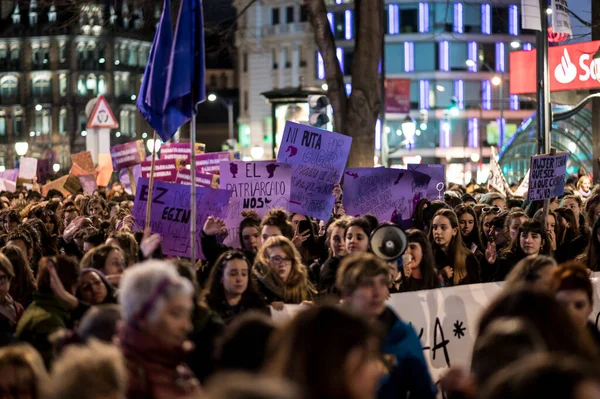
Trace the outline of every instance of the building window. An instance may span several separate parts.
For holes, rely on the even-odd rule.
[[[77,89],[78,95],[83,96],[87,95],[86,81],[84,76],[82,75],[80,75],[78,79]]]
[[[436,69],[436,65],[430,60],[434,60],[436,56],[436,43],[426,42],[422,43],[417,41],[414,45],[414,54],[419,55],[415,57],[414,64],[414,71],[417,72],[433,71]]]
[[[299,65],[300,67],[304,67],[306,66],[305,53],[303,46],[299,45],[298,47]]]
[[[243,67],[243,72],[247,72],[248,70],[248,53],[244,51],[242,59]]]
[[[284,47],[282,52],[283,56],[283,60],[284,62],[285,68],[290,68],[291,66],[290,56],[288,47]]]
[[[45,75],[35,76],[32,80],[32,92],[33,96],[37,97],[44,96],[49,96],[51,93],[51,80],[49,76]]]
[[[291,23],[295,22],[294,19],[294,7],[292,6],[288,6],[290,7],[286,7],[286,23]]]
[[[98,93],[99,95],[103,95],[106,94],[106,84],[105,77],[102,75],[100,75],[98,79]]]
[[[23,136],[23,119],[22,115],[18,114],[20,115],[15,115],[13,118],[13,137],[15,138],[19,138]]]
[[[227,75],[223,72],[220,77],[220,87],[223,89],[227,89],[228,87],[228,79]]]
[[[0,46],[0,62],[3,63],[7,61],[8,55],[8,50],[6,46]]]
[[[399,27],[400,33],[414,33],[419,32],[418,27],[418,21],[419,23],[418,14],[418,4],[403,4],[399,11]]]
[[[59,61],[61,64],[66,62],[66,49],[67,51],[66,43],[65,45],[64,43],[59,46]]]
[[[480,7],[472,4],[463,3],[463,15],[464,33],[481,33],[481,21],[482,13]]]
[[[88,119],[83,111],[79,115],[78,119],[78,123],[79,131],[80,134],[87,130],[87,125]]]
[[[275,48],[273,48],[272,51],[272,63],[273,69],[277,69],[278,67],[277,52]]]
[[[308,11],[306,7],[307,6],[301,5],[300,10],[300,22],[307,22],[308,20]]]
[[[87,78],[86,83],[87,94],[93,96],[97,95],[97,80],[94,74],[90,74]]]
[[[59,77],[59,94],[62,96],[66,96],[67,94],[67,86],[68,82],[67,81],[67,76],[64,74],[60,74]]]
[[[58,125],[59,133],[62,137],[67,135],[67,109],[62,107],[59,113]]]
[[[433,8],[434,21],[433,22],[433,32],[453,32],[454,14],[453,9],[451,9],[451,2],[445,2],[443,3],[437,3],[431,4],[431,8]]]
[[[122,93],[121,77],[119,74],[115,74],[114,79],[114,95],[117,97],[121,95]]]
[[[244,91],[243,96],[244,108],[244,112],[247,112],[248,110],[248,105],[249,101],[248,96],[248,91]]]
[[[0,97],[16,97],[18,94],[18,78],[14,76],[5,76],[0,79]]]
[[[492,34],[509,34],[509,11],[507,7],[492,7],[492,19],[491,17],[492,23]]]
[[[34,116],[34,122],[32,132],[35,132],[35,136],[44,135],[48,135],[51,131],[51,114],[49,108],[44,108],[40,111],[35,111]]]
[[[129,112],[129,121],[130,135],[135,137],[136,135],[137,128],[136,123],[136,112],[130,111]]]
[[[49,22],[56,22],[57,16],[56,8],[54,4],[50,7],[48,14],[48,18]]]
[[[5,138],[7,134],[7,120],[6,116],[2,114],[1,116],[0,114],[0,137]]]
[[[279,12],[279,8],[272,8],[271,13],[271,17],[272,25],[277,25],[280,23]]]
[[[131,66],[137,66],[137,61],[138,63],[137,56],[137,51],[135,48],[131,47],[129,50],[128,55],[128,65]]]
[[[122,133],[126,135],[128,135],[130,130],[129,125],[129,111],[125,110],[121,110],[123,111],[120,111],[120,128]]]
[[[464,42],[459,42],[452,41],[450,44],[449,59],[450,57],[450,71],[465,71],[469,68],[466,64],[466,60],[468,59],[468,44]]]

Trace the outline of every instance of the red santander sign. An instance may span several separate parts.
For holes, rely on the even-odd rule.
[[[600,40],[591,42],[579,43],[570,45],[549,47],[549,57],[548,55],[550,83],[550,92],[559,91],[585,89],[595,89],[600,88],[600,63],[596,63],[593,58],[600,47]],[[531,94],[536,92],[536,50],[512,52],[510,56],[510,94]]]

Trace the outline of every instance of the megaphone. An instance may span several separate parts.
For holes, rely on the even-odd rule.
[[[408,242],[406,234],[399,226],[390,224],[380,226],[373,231],[369,240],[369,245],[373,253],[382,260],[390,262],[399,259],[404,253],[408,246]]]

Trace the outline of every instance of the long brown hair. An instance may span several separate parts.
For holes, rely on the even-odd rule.
[[[308,278],[308,273],[306,268],[303,264],[299,253],[290,240],[282,236],[275,236],[269,238],[260,248],[255,260],[254,268],[256,273],[260,275],[263,279],[283,289],[285,299],[294,303],[299,303],[305,300],[309,300],[311,296],[310,294],[315,292]],[[290,275],[286,281],[282,281],[275,271],[270,267],[269,250],[279,246],[292,261]]]
[[[453,237],[448,246],[447,256],[452,260],[453,274],[453,279],[454,285],[458,285],[467,275],[466,260],[468,256],[473,256],[469,249],[465,246],[460,232],[458,219],[455,212],[450,209],[440,209],[435,214],[432,223],[436,216],[441,216],[447,218],[449,221],[452,229],[457,229],[456,233]],[[443,250],[433,241],[433,230],[430,226],[429,233],[429,239],[432,244],[434,251]]]

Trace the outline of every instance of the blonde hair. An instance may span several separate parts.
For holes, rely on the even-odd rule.
[[[390,277],[390,267],[381,259],[370,253],[356,253],[346,257],[342,260],[336,275],[336,286],[343,296],[348,296],[353,294],[355,290],[359,288],[367,279],[382,275],[389,279]]]
[[[124,358],[117,347],[91,339],[86,346],[76,346],[68,347],[54,363],[52,371],[52,377],[54,384],[51,397],[55,399],[68,398],[89,399],[107,397],[125,397],[127,386],[127,375]]]
[[[314,289],[308,279],[308,272],[302,261],[300,254],[288,238],[281,236],[275,236],[269,238],[261,247],[257,254],[254,267],[265,279],[269,279],[283,288],[287,300],[291,302],[298,303],[309,299],[309,291],[314,293]],[[270,267],[269,250],[279,246],[292,261],[290,274],[288,278],[285,282],[281,280],[275,271]]]
[[[4,376],[0,381],[0,386],[7,388],[6,384],[8,375],[14,376],[13,386],[17,388],[27,387],[30,391],[33,399],[42,399],[47,397],[50,380],[42,359],[40,355],[33,347],[28,344],[19,344],[17,345],[0,348],[0,375]],[[12,368],[11,374],[7,371]]]

